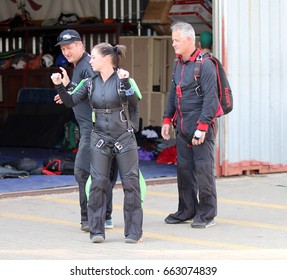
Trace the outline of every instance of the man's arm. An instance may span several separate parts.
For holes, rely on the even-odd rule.
[[[172,83],[171,88],[169,92],[168,99],[165,110],[163,118],[163,123],[161,131],[161,136],[162,134],[163,139],[167,140],[171,139],[170,138],[169,130],[170,132],[171,123],[176,111],[175,104],[175,102],[176,90],[175,85],[173,80]]]
[[[81,102],[86,98],[87,98],[88,93],[88,89],[87,85],[88,81],[87,79],[78,90],[73,94],[72,95],[68,93],[62,82],[60,73],[52,73],[51,78],[60,97],[60,98],[65,105],[66,107],[70,108],[75,106]]]

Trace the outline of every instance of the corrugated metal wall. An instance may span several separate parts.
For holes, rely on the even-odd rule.
[[[118,19],[122,22],[136,22],[142,18],[144,14],[148,1],[149,0],[103,0],[101,1],[102,5],[102,11],[103,18],[110,19]]]
[[[287,148],[286,144],[287,134],[286,124],[287,114],[287,54],[286,50],[287,18],[286,14],[287,8],[287,1],[281,0],[213,0],[213,30],[215,38],[214,54],[222,59],[228,72],[228,76],[233,89],[234,99],[234,109],[231,113],[220,120],[220,127],[218,141],[218,158],[217,173],[224,176],[240,174],[265,173],[287,171]]]
[[[147,35],[149,36],[154,34],[156,32],[149,26],[142,24],[142,20],[146,10],[149,0],[101,0],[101,16],[102,14],[101,20],[109,19],[110,20],[112,19],[123,23],[123,29],[121,33],[126,36],[132,36],[136,35],[140,36]]]

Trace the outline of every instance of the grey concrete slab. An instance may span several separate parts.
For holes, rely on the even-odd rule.
[[[114,204],[113,219],[115,228],[106,230],[106,239],[104,243],[98,244],[91,243],[88,233],[80,232],[78,193],[75,187],[71,189],[59,189],[58,192],[32,193],[24,196],[4,197],[0,198],[0,227],[1,231],[0,246],[0,260],[88,260],[95,259],[104,260],[141,259],[170,260],[174,259],[217,260],[233,259],[238,260],[287,260],[287,173],[245,176],[217,179],[218,205],[218,213],[215,226],[207,229],[192,229],[189,221],[181,224],[169,225],[164,223],[164,218],[170,213],[176,211],[177,205],[177,186],[174,179],[148,182],[147,193],[144,205],[144,231],[143,242],[138,244],[124,244],[122,207],[123,199],[123,190],[119,187],[114,189]]]

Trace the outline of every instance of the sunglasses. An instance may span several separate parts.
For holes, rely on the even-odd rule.
[[[72,35],[68,33],[69,34],[62,35],[64,36],[60,36],[57,38],[57,42],[63,41],[67,41],[73,39],[71,38],[76,38],[76,39],[80,40],[82,39],[77,36],[73,35]]]

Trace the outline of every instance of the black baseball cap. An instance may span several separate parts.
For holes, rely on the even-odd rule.
[[[54,46],[70,44],[76,41],[80,41],[82,40],[81,37],[77,31],[72,29],[68,29],[61,32],[57,39],[57,44]]]

